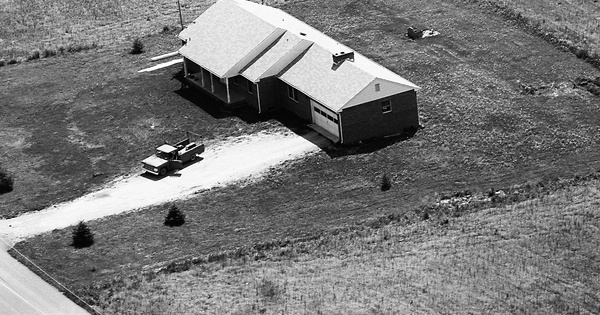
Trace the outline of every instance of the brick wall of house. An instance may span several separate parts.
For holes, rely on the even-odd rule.
[[[269,78],[264,78],[259,81],[258,86],[260,93],[260,100],[261,112],[265,113],[273,110],[277,107],[278,99],[277,93],[278,93],[277,89],[276,78],[271,77]]]
[[[341,120],[343,136],[343,143],[352,143],[367,139],[399,134],[411,127],[418,127],[419,123],[418,116],[417,99],[415,91],[409,91],[378,100],[345,109],[341,112]],[[389,99],[392,101],[392,111],[388,113],[383,114],[383,102]]]
[[[298,98],[297,102],[289,97],[288,92],[288,85],[284,82],[280,80],[276,80],[275,88],[276,94],[277,106],[281,109],[291,112],[297,116],[307,121],[307,122],[311,122],[312,120],[310,102],[310,98],[305,95],[299,91],[297,92]]]
[[[237,76],[234,78],[229,78],[229,85],[230,91],[234,91],[241,95],[245,96],[246,103],[257,111],[258,111],[258,101],[256,87],[254,83],[241,76]],[[248,83],[252,84],[252,93],[249,93],[248,88]]]

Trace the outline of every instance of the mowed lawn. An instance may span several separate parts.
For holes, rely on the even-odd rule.
[[[270,123],[258,121],[256,115],[241,113],[246,121],[219,109],[218,105],[209,97],[195,97],[193,93],[179,91],[180,83],[171,77],[180,69],[176,66],[150,73],[138,74],[138,70],[151,66],[150,57],[176,50],[180,44],[173,32],[142,39],[147,51],[140,55],[128,55],[130,46],[114,49],[96,49],[91,51],[0,68],[0,149],[5,153],[0,158],[0,165],[14,177],[14,191],[0,197],[0,217],[10,217],[24,212],[42,209],[56,203],[74,198],[120,176],[141,174],[140,161],[153,153],[156,146],[167,141],[178,141],[185,136],[185,130],[203,135],[205,140],[238,135],[268,128]]]
[[[598,76],[598,71],[576,58],[519,29],[516,25],[472,6],[446,2],[305,1],[285,4],[282,8],[393,70],[422,87],[419,96],[421,123],[425,127],[409,140],[395,139],[349,147],[327,148],[320,153],[277,169],[264,181],[208,191],[178,205],[188,216],[188,223],[179,229],[165,229],[161,224],[167,209],[164,205],[91,223],[98,243],[87,250],[74,250],[70,245],[70,230],[55,231],[18,244],[17,248],[53,275],[79,292],[92,298],[98,294],[96,285],[114,277],[137,272],[148,266],[183,257],[195,256],[279,238],[292,238],[315,234],[382,214],[399,213],[436,200],[442,192],[464,190],[478,191],[594,172],[600,169],[600,154],[598,147],[600,100],[569,83],[576,78]],[[147,119],[161,117],[161,126],[173,136],[179,133],[171,128],[170,122],[179,121],[182,114],[162,115],[177,108],[189,114],[186,127],[203,128],[213,117],[179,99],[173,92],[177,87],[165,73],[148,78],[129,72],[129,80],[115,79],[112,97],[119,100],[125,95],[163,95],[165,101],[151,102],[157,106]],[[409,24],[433,28],[441,32],[440,36],[417,41],[408,40],[403,34]],[[83,77],[94,76],[94,70],[65,59],[53,61],[58,67],[84,72]],[[219,130],[201,129],[218,134],[244,124],[240,119],[229,118],[218,121]],[[554,86],[539,95],[523,94],[521,84]],[[153,140],[140,145],[131,135],[124,145],[136,145],[141,151],[130,157],[141,157],[153,146]],[[392,179],[392,190],[382,193],[377,186],[384,172]],[[14,77],[28,70],[32,77],[40,69],[29,65],[10,72]],[[90,144],[103,135],[100,131],[86,133]],[[132,108],[116,99],[111,108]],[[278,123],[269,121],[250,126],[261,128]],[[117,134],[132,135],[134,131],[123,128]],[[122,76],[122,72],[108,71],[104,75]],[[47,112],[36,111],[39,122]],[[111,89],[94,90],[104,96]],[[44,162],[47,153],[34,156]],[[121,154],[108,150],[115,159]],[[60,95],[57,90],[48,94]]]

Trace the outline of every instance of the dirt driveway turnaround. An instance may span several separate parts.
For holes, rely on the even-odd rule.
[[[141,172],[135,176],[119,179],[102,189],[72,201],[56,205],[41,211],[27,214],[14,218],[0,221],[0,236],[13,243],[31,236],[76,224],[80,220],[88,221],[123,212],[188,197],[199,191],[254,177],[259,178],[270,168],[288,160],[294,159],[319,150],[319,145],[326,145],[328,140],[313,132],[302,137],[290,132],[261,132],[259,133],[206,144],[206,152],[201,155],[201,160],[181,170],[170,173],[160,179],[149,176],[140,176]]]
[[[75,200],[57,205],[38,212],[26,214],[12,219],[0,221],[0,308],[3,314],[88,314],[85,310],[76,305],[13,258],[6,252],[9,248],[8,243],[12,244],[27,237],[76,224],[80,220],[92,220],[151,205],[189,197],[198,191],[228,184],[245,179],[258,178],[265,174],[270,168],[288,160],[294,159],[319,150],[319,145],[327,145],[327,140],[315,133],[310,133],[302,137],[290,132],[263,132],[207,144],[206,152],[202,154],[202,160],[161,178],[149,176],[136,175],[116,180],[106,187]]]

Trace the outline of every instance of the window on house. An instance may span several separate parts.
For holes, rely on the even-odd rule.
[[[249,94],[253,94],[254,90],[254,83],[250,81],[247,81],[247,89]]]
[[[381,84],[377,83],[375,85],[375,90],[376,92],[380,91],[380,85]]]
[[[288,85],[288,94],[289,98],[297,102],[298,102],[298,91],[294,88],[293,87]]]
[[[238,78],[237,77],[233,77],[232,80],[235,85],[238,85]]]
[[[387,100],[382,102],[382,110],[383,114],[389,113],[392,112],[392,104],[391,100]]]

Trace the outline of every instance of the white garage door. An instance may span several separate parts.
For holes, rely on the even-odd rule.
[[[310,99],[311,105],[313,123],[321,127],[335,136],[339,137],[338,117],[337,114],[327,109],[320,104]]]

